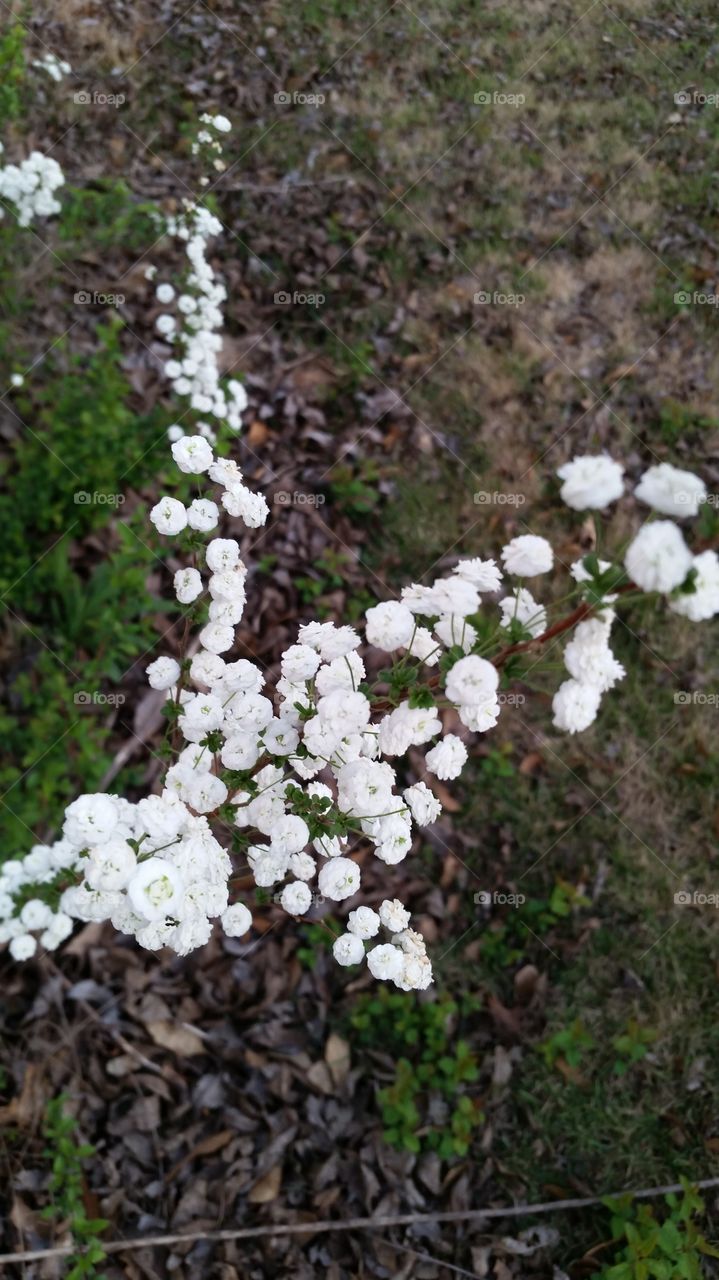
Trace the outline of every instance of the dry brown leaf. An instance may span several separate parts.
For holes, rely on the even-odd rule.
[[[333,1032],[329,1036],[325,1048],[325,1061],[328,1067],[335,1085],[340,1086],[346,1078],[349,1072],[351,1064],[350,1048],[349,1043]]]
[[[188,1027],[165,1020],[147,1022],[147,1029],[154,1043],[173,1052],[182,1057],[194,1056],[206,1052],[201,1036]]]
[[[29,1127],[39,1119],[44,1103],[44,1093],[41,1081],[40,1068],[31,1062],[26,1068],[20,1093],[11,1099],[8,1105],[0,1108],[0,1127],[10,1125],[21,1127]]]
[[[276,1165],[255,1183],[249,1192],[247,1198],[250,1203],[259,1204],[268,1203],[276,1199],[279,1193],[282,1180],[282,1165]]]

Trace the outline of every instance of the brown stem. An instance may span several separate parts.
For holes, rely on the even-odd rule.
[[[519,652],[533,652],[540,646],[556,636],[568,631],[580,622],[593,615],[597,606],[584,602],[570,614],[554,624],[539,636],[527,641],[516,643],[507,647],[494,657],[492,662],[499,670],[509,657]],[[634,583],[629,583],[617,588],[616,594],[622,594],[637,589]]]

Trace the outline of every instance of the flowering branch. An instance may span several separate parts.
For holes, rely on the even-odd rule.
[[[499,681],[514,673],[509,661],[571,631],[562,657],[568,675],[552,697],[553,724],[560,731],[580,733],[596,719],[602,697],[626,675],[609,646],[616,601],[634,592],[664,595],[670,610],[696,623],[719,612],[719,559],[712,549],[693,554],[677,525],[667,518],[643,524],[618,565],[591,554],[571,565],[571,596],[581,600],[568,615],[548,626],[547,609],[524,584],[554,570],[554,550],[545,538],[529,533],[512,538],[495,559],[463,559],[444,577],[404,588],[400,597],[366,609],[363,646],[381,654],[374,688],[368,684],[358,629],[330,621],[305,623],[283,655],[273,688],[257,662],[231,657],[246,603],[247,569],[232,529],[264,526],[270,512],[265,497],[248,489],[238,464],[226,454],[248,399],[239,381],[222,379],[218,365],[225,289],[210,263],[206,246],[222,226],[204,207],[187,201],[181,214],[168,219],[167,231],[183,245],[187,264],[178,290],[167,280],[156,285],[156,296],[165,308],[155,325],[171,350],[164,370],[195,428],[170,427],[171,454],[180,475],[211,482],[216,488],[186,503],[165,493],[148,514],[159,536],[178,538],[189,563],[173,574],[175,596],[201,628],[193,641],[187,617],[179,658],[159,655],[146,670],[151,687],[164,692],[172,758],[160,792],[131,803],[112,794],[83,795],[67,807],[61,840],[4,865],[0,873],[0,935],[18,961],[60,944],[78,920],[107,920],[151,950],[167,946],[182,956],[208,942],[216,918],[228,936],[243,937],[253,925],[249,907],[229,897],[238,877],[231,854],[245,858],[258,889],[269,890],[288,914],[301,917],[320,899],[351,905],[362,880],[349,839],[360,837],[388,868],[410,855],[416,830],[437,821],[442,805],[425,781],[407,785],[403,761],[411,747],[423,747],[426,777],[457,779],[468,759],[467,739],[493,729],[501,712]],[[377,908],[355,905],[331,948],[341,966],[366,963],[372,975],[406,990],[427,988],[433,977],[423,938],[410,927],[410,913],[398,898],[385,898]],[[562,500],[575,511],[601,510],[624,495],[623,466],[606,455],[576,457],[559,469]],[[695,516],[707,493],[700,478],[662,463],[644,473],[634,497],[664,515]],[[222,167],[220,135],[230,129],[226,118],[206,116],[196,150]],[[452,707],[462,730],[446,733],[442,713]]]

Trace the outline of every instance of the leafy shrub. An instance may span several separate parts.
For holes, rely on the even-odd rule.
[[[702,1257],[719,1258],[719,1250],[708,1243],[695,1220],[705,1212],[704,1200],[689,1183],[682,1179],[683,1193],[681,1198],[672,1193],[664,1197],[670,1212],[660,1221],[651,1205],[634,1201],[630,1195],[615,1200],[608,1198],[603,1202],[611,1211],[612,1240],[622,1243],[613,1261],[592,1275],[598,1280],[700,1280],[704,1274]]]

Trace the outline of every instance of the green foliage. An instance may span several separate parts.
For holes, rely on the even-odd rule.
[[[580,1019],[576,1019],[567,1027],[559,1030],[538,1046],[548,1067],[553,1067],[561,1056],[570,1067],[578,1067],[586,1050],[592,1049],[595,1044],[593,1037],[586,1031]]]
[[[367,516],[377,507],[380,501],[379,478],[380,474],[378,464],[372,458],[362,458],[351,463],[338,463],[332,469],[330,476],[330,490],[333,500],[350,518]]]
[[[106,1256],[99,1237],[109,1224],[106,1220],[88,1217],[85,1205],[83,1161],[94,1154],[95,1148],[88,1144],[78,1144],[75,1137],[75,1119],[65,1111],[66,1095],[61,1094],[49,1102],[46,1109],[43,1133],[47,1144],[44,1154],[51,1162],[51,1173],[48,1190],[52,1201],[42,1213],[46,1219],[63,1223],[73,1238],[78,1251],[68,1258],[65,1280],[79,1280],[82,1276],[92,1280],[104,1280],[96,1268]]]
[[[482,968],[501,974],[511,967],[525,955],[533,936],[541,940],[545,934],[571,915],[573,909],[588,906],[588,901],[577,887],[558,877],[547,898],[531,897],[525,902],[507,911],[506,915],[493,920],[481,939],[481,958]],[[495,752],[498,757],[502,760],[501,753]]]
[[[612,1240],[621,1243],[614,1260],[592,1274],[596,1280],[702,1280],[704,1273],[702,1257],[719,1258],[719,1250],[708,1243],[696,1220],[702,1216],[705,1208],[703,1200],[687,1180],[682,1179],[683,1195],[669,1194],[664,1198],[670,1212],[660,1220],[651,1205],[634,1201],[630,1195],[615,1200],[608,1198],[602,1201],[612,1213],[611,1224]]]
[[[653,1029],[641,1026],[636,1019],[630,1018],[627,1023],[626,1030],[611,1041],[617,1055],[614,1065],[614,1070],[617,1075],[622,1075],[626,1073],[629,1066],[645,1057],[651,1044],[657,1039],[657,1033]]]
[[[71,534],[75,539],[106,524],[123,500],[125,488],[158,470],[163,446],[157,419],[138,417],[129,406],[129,386],[121,368],[120,323],[113,320],[97,330],[99,345],[91,358],[76,356],[64,360],[56,353],[42,380],[15,400],[19,414],[18,435],[11,453],[1,464],[5,492],[0,497],[0,523],[4,531],[0,551],[0,594],[12,590],[14,607],[38,613],[40,587],[51,585],[52,576],[45,571],[43,581],[27,572],[61,534]]]
[[[381,987],[376,994],[360,997],[350,1020],[360,1044],[396,1055],[395,1078],[390,1085],[378,1091],[385,1140],[398,1148],[415,1152],[425,1149],[436,1150],[442,1158],[467,1155],[474,1132],[484,1118],[478,1102],[466,1088],[479,1078],[478,1062],[467,1041],[453,1036],[460,1009],[456,1001],[444,996],[429,1002]],[[464,1006],[469,1012],[475,1005],[468,999]]]
[[[23,107],[22,88],[25,75],[24,45],[25,29],[21,23],[14,21],[0,37],[0,127],[6,122],[17,118],[21,115]]]
[[[325,916],[322,924],[307,924],[302,926],[300,932],[303,943],[297,948],[296,955],[303,968],[311,971],[315,967],[319,956],[324,950],[325,954],[330,951],[336,938],[342,930],[336,921],[330,916]]]
[[[96,180],[95,186],[79,188],[65,186],[62,192],[62,209],[58,219],[58,231],[61,241],[77,245],[80,251],[87,251],[88,244],[103,248],[121,243],[126,250],[138,249],[155,242],[158,232],[155,203],[139,201],[122,179]]]
[[[0,724],[5,749],[0,774],[0,858],[18,855],[47,834],[47,827],[79,790],[95,788],[108,765],[109,713],[120,694],[107,693],[107,682],[119,682],[137,657],[150,648],[156,633],[151,620],[164,607],[151,597],[145,584],[154,559],[144,524],[144,511],[120,519],[126,487],[159,468],[163,440],[156,419],[138,417],[130,408],[130,389],[121,367],[120,324],[113,322],[98,329],[99,346],[89,358],[70,357],[58,346],[21,397],[15,399],[19,414],[17,438],[2,463],[0,506],[0,594],[6,607],[6,640],[12,656],[3,663],[8,689]],[[75,549],[79,537],[96,536],[113,520],[115,526],[97,555],[96,544],[79,564]]]

